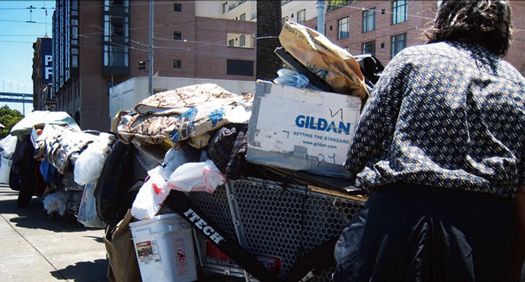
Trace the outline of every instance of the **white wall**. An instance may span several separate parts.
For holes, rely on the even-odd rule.
[[[317,1],[299,1],[295,0],[290,2],[289,2],[282,6],[282,18],[288,17],[288,20],[291,21],[297,22],[297,12],[305,9],[305,20],[308,20],[317,17]],[[293,18],[292,16],[293,13]]]

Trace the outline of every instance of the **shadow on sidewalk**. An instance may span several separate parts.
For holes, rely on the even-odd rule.
[[[86,228],[76,221],[76,218],[72,215],[62,217],[54,218],[45,212],[41,198],[33,197],[27,207],[21,208],[17,206],[17,199],[0,199],[0,213],[12,223],[13,223],[18,227],[36,229],[43,229],[55,232],[77,232],[89,230],[97,230],[94,228]],[[5,191],[2,191],[2,196],[5,195]],[[11,215],[17,215],[14,217]]]
[[[65,268],[50,272],[53,276],[59,280],[68,280],[78,282],[105,282],[109,281],[105,275],[107,274],[108,264],[107,260],[103,259],[99,259],[94,261],[78,262],[73,265],[70,265]]]

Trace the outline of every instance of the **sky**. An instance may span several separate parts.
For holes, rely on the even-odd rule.
[[[32,72],[33,44],[39,37],[43,37],[47,34],[48,37],[52,37],[52,17],[55,5],[55,1],[38,1],[22,0],[14,1],[0,0],[0,92],[32,93],[32,81],[31,76]],[[0,102],[0,107],[6,105],[23,113],[27,114],[33,110],[32,103],[12,103]]]

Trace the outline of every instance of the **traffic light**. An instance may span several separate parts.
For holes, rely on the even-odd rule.
[[[144,70],[145,72],[146,68],[146,61],[140,61],[138,62],[139,66],[139,70]]]

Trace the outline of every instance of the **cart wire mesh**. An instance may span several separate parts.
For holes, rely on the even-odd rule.
[[[228,194],[224,186],[219,187],[214,194],[202,193],[190,193],[191,199],[199,208],[225,231],[228,236],[239,239],[242,247],[254,255],[260,255],[280,259],[282,265],[279,276],[286,277],[297,258],[306,254],[317,246],[340,235],[348,222],[363,206],[365,200],[324,189],[291,184],[285,185],[276,182],[254,178],[247,178],[238,180],[229,180],[230,193]],[[330,281],[332,269],[315,276],[311,281]],[[238,216],[236,220],[230,208],[233,204]],[[204,263],[214,263],[214,260],[204,259]]]

